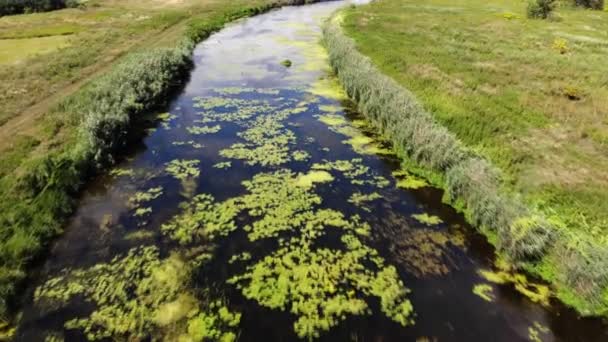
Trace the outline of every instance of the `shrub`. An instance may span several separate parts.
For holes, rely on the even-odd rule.
[[[575,290],[577,294],[582,296],[594,305],[598,305],[601,303],[602,293],[608,282],[608,249],[581,241],[573,236],[574,243],[559,245],[560,267],[559,274],[563,281]]]
[[[542,257],[550,243],[553,239],[555,230],[547,220],[539,216],[536,215],[527,217],[520,217],[513,221],[509,227],[501,232],[501,249],[507,252],[507,253],[513,261],[529,260]]]
[[[527,15],[529,18],[533,18],[546,19],[552,16],[552,13],[555,8],[556,4],[556,0],[529,0],[527,10]]]
[[[570,50],[568,45],[568,41],[562,38],[557,38],[553,41],[552,48],[557,51],[561,54],[565,54]]]
[[[574,4],[577,6],[591,9],[596,10],[603,10],[604,8],[604,0],[574,0]]]

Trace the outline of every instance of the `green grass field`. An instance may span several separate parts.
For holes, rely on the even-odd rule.
[[[608,12],[584,10],[560,4],[553,20],[534,20],[526,18],[526,3],[521,1],[493,0],[378,0],[369,5],[345,11],[344,29],[355,41],[359,50],[370,58],[383,72],[414,93],[428,111],[463,142],[502,170],[504,177],[504,191],[517,194],[531,207],[538,208],[555,223],[564,239],[559,242],[568,248],[580,250],[585,262],[571,262],[577,265],[595,264],[584,272],[597,272],[596,285],[605,290],[591,295],[596,313],[608,303],[606,264],[608,247],[608,124],[608,67],[604,64],[608,50]],[[535,272],[550,280],[560,277],[561,267],[574,267],[554,253],[533,267]],[[590,306],[579,303],[575,297],[565,293],[561,298],[585,311]],[[587,284],[573,284],[576,295],[585,294]]]

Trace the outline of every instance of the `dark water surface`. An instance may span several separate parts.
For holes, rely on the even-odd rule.
[[[176,293],[193,293],[201,300],[200,311],[216,296],[232,312],[241,312],[240,325],[229,328],[237,332],[240,341],[288,341],[297,339],[297,333],[330,341],[525,341],[608,341],[608,328],[598,319],[583,319],[557,303],[533,302],[520,288],[540,292],[543,286],[519,280],[519,291],[512,281],[497,281],[479,271],[499,271],[491,245],[466,224],[462,216],[441,202],[442,191],[423,185],[411,175],[397,173],[400,162],[374,137],[330,74],[326,53],[319,44],[321,20],[346,3],[332,2],[299,7],[289,7],[232,24],[203,43],[194,51],[195,67],[185,88],[171,103],[166,114],[158,117],[140,146],[112,173],[91,184],[64,235],[55,243],[48,258],[31,283],[16,341],[42,341],[48,336],[72,342],[105,336],[106,340],[124,340],[135,331],[154,340],[194,340],[184,336],[194,312],[169,323],[155,322],[135,328],[109,328],[90,314],[120,300],[109,296],[107,301],[77,289],[70,292],[62,284],[80,271],[121,258],[141,246],[155,246],[161,261],[179,253],[188,263],[204,250],[212,258],[194,267],[188,287]],[[234,227],[213,236],[189,232],[179,235],[160,228],[185,210],[201,193],[213,196],[212,203],[239,203],[241,211],[234,215]],[[348,309],[330,319],[327,326],[313,324],[312,331],[293,326],[303,312],[293,309],[298,301],[304,306],[325,297],[349,301],[349,307],[364,304],[365,310]],[[398,293],[398,303],[412,302],[414,323],[404,326],[383,310],[380,299],[390,288]],[[337,229],[327,220],[315,228],[296,222],[299,215],[316,215],[326,210],[355,226],[370,226],[367,234],[344,227]],[[276,282],[279,289],[256,298],[246,271],[264,260],[271,260],[261,286]],[[385,286],[378,294],[358,282],[365,277],[376,278],[381,270],[394,271],[396,287]],[[117,282],[117,274],[85,281],[92,288],[107,280],[110,288],[128,287],[129,299],[140,303],[135,284]],[[367,257],[345,260],[346,236],[356,237]],[[273,188],[252,198],[257,188],[243,184],[262,174],[268,175]],[[39,286],[72,294],[60,301],[33,295]],[[273,269],[298,262],[304,277],[284,277]],[[65,329],[65,321],[93,317],[89,336],[81,328]],[[349,266],[335,277],[323,278],[324,270],[336,264]],[[271,301],[286,285],[289,299],[274,307]],[[302,290],[307,279],[312,283],[324,281],[319,292]],[[135,280],[140,269],[135,266],[118,270]],[[288,213],[306,197],[315,198],[312,205]],[[273,221],[261,228],[254,223],[270,216],[268,207],[273,207]],[[274,199],[278,201],[256,213],[253,206]],[[322,305],[312,311],[327,314],[332,308]],[[46,282],[62,274],[66,277],[54,285]],[[287,262],[286,250],[300,253]],[[203,205],[195,210],[225,210]],[[131,320],[146,322],[143,312]],[[280,63],[288,58],[293,64],[289,68]],[[329,263],[312,271],[313,264]],[[397,181],[410,185],[398,189]],[[487,297],[474,294],[475,288]],[[518,275],[504,270],[511,278]]]

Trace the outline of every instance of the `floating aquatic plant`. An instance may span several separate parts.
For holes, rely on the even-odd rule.
[[[330,182],[334,180],[333,176],[329,173],[325,171],[313,170],[306,174],[298,176],[295,185],[301,187],[307,187],[305,188],[312,187],[316,183],[323,183]]]
[[[297,150],[292,153],[292,156],[293,160],[298,161],[305,161],[309,159],[310,158],[310,154],[308,152],[301,150]]]
[[[346,315],[359,315],[367,313],[369,308],[365,300],[365,296],[374,296],[380,299],[382,311],[390,318],[403,325],[412,323],[411,315],[414,309],[406,298],[408,291],[399,279],[395,269],[390,266],[384,266],[373,250],[366,247],[353,235],[345,235],[347,251],[324,249],[312,249],[307,245],[295,245],[280,249],[249,268],[245,274],[234,277],[229,281],[238,285],[246,297],[258,301],[261,305],[276,309],[288,310],[298,317],[293,327],[299,337],[317,337],[346,318]],[[366,268],[365,263],[375,262],[380,271],[374,272]]]
[[[473,293],[480,297],[484,300],[488,302],[490,302],[494,301],[493,288],[491,285],[485,284],[478,284],[473,287]]]
[[[229,260],[229,264],[232,264],[241,261],[246,261],[251,260],[252,256],[249,252],[244,252],[242,253],[233,255]]]
[[[191,177],[198,177],[200,174],[200,170],[198,169],[199,161],[197,160],[174,160],[166,164],[166,171],[170,174],[175,178],[180,180],[184,180]]]
[[[543,342],[543,339],[541,338],[541,334],[545,334],[549,333],[550,329],[545,326],[536,321],[528,329],[528,337],[529,341],[534,342]]]
[[[218,236],[225,236],[237,228],[234,219],[240,209],[235,200],[230,200],[220,203],[216,203],[211,195],[205,194],[201,194],[196,196],[186,203],[182,204],[184,211],[175,217],[170,221],[161,226],[161,230],[165,233],[169,235],[175,240],[183,244],[188,244],[197,240],[212,239]]]
[[[134,216],[137,217],[142,217],[147,215],[148,214],[152,213],[152,208],[150,207],[146,207],[144,208],[137,208],[134,213]]]
[[[120,168],[117,168],[110,170],[109,175],[112,176],[117,177],[130,176],[134,176],[135,172],[131,169]]]
[[[346,144],[351,145],[354,151],[360,154],[383,155],[394,154],[391,150],[383,147],[373,138],[366,135],[358,128],[353,126],[344,116],[335,114],[325,114],[317,116],[318,120],[326,124],[332,131],[349,137],[349,139],[344,140],[343,143]]]
[[[289,149],[289,145],[296,143],[296,135],[290,130],[286,129],[282,121],[286,119],[291,115],[298,114],[306,110],[305,107],[290,108],[273,112],[259,116],[249,124],[249,128],[237,134],[247,142],[233,144],[231,147],[220,151],[220,155],[228,158],[241,159],[246,160],[246,164],[253,165],[260,164],[263,166],[283,164],[291,160],[292,156]]]
[[[412,175],[408,175],[406,178],[398,180],[396,184],[397,187],[405,189],[417,189],[428,186],[428,184],[424,179],[418,178]]]
[[[173,114],[166,112],[168,113],[161,113],[156,116],[156,119],[160,121],[161,121],[161,126],[166,130],[170,129],[170,127],[169,122],[177,117],[177,116]]]
[[[231,167],[232,166],[232,162],[231,161],[228,161],[224,162],[220,162],[213,165],[214,168],[223,169],[227,169]]]
[[[551,291],[548,286],[536,283],[530,282],[524,274],[514,272],[507,270],[494,271],[486,270],[480,270],[479,274],[486,280],[496,284],[512,284],[516,291],[527,297],[532,301],[540,304],[548,307],[550,298],[552,295]]]
[[[35,300],[39,302],[43,301],[61,306],[74,297],[81,296],[97,305],[95,310],[86,317],[72,319],[65,323],[66,328],[83,330],[88,340],[117,339],[144,339],[155,329],[175,323],[198,311],[198,303],[193,294],[186,290],[190,275],[190,267],[176,254],[167,259],[161,260],[156,246],[133,248],[125,257],[117,257],[107,264],[98,264],[88,269],[71,271],[63,275],[49,280],[42,286],[36,289]]]
[[[172,142],[172,145],[177,146],[182,146],[189,145],[193,147],[194,148],[199,149],[204,148],[204,145],[203,145],[192,140],[188,141],[178,141]]]
[[[443,222],[438,216],[430,215],[426,213],[421,213],[423,214],[413,214],[412,217],[417,220],[417,221],[426,225],[429,226],[437,225],[442,223]]]
[[[146,191],[142,192],[136,192],[133,196],[129,198],[128,202],[130,206],[136,208],[142,203],[148,202],[153,200],[159,197],[163,194],[163,186],[151,188]]]
[[[216,125],[214,126],[197,126],[187,127],[186,130],[191,134],[196,135],[213,134],[218,132],[222,129],[220,125]]]
[[[379,194],[380,193],[375,192],[367,194],[364,194],[360,192],[356,192],[352,194],[348,200],[348,202],[353,204],[367,211],[370,211],[370,209],[366,207],[366,202],[370,202],[383,197]]]
[[[347,218],[340,212],[329,209],[316,209],[322,199],[313,191],[316,184],[334,179],[328,171],[312,169],[308,174],[299,174],[286,170],[258,174],[243,184],[248,193],[216,204],[209,195],[196,196],[192,203],[187,204],[185,211],[168,224],[163,226],[163,230],[182,243],[188,243],[202,237],[213,238],[236,229],[234,221],[241,211],[250,215],[252,222],[244,227],[250,240],[275,239],[280,247],[247,268],[244,273],[233,276],[229,281],[242,291],[243,295],[269,308],[287,310],[298,317],[293,327],[300,337],[314,337],[336,325],[348,315],[360,315],[371,311],[365,299],[376,296],[380,302],[380,309],[390,318],[403,325],[411,324],[412,306],[406,297],[408,292],[393,267],[387,266],[375,250],[363,244],[358,237],[370,235],[370,227],[357,216]],[[319,237],[323,236],[328,228],[342,232],[341,243],[343,248],[335,249],[315,247]],[[250,261],[251,255],[247,252],[231,257],[229,263]],[[353,172],[355,168],[343,168]]]

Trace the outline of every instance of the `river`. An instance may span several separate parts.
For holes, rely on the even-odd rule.
[[[195,66],[188,81],[165,110],[149,114],[139,125],[144,136],[116,169],[94,181],[87,189],[73,218],[29,283],[16,341],[142,340],[192,341],[197,340],[283,341],[312,338],[328,341],[608,341],[608,329],[600,320],[579,318],[573,311],[554,301],[547,286],[509,269],[495,257],[492,245],[465,222],[463,217],[441,201],[442,192],[404,170],[388,144],[375,135],[344,94],[332,73],[320,41],[322,20],[346,3],[342,1],[284,8],[233,23],[200,44],[194,52]]]

